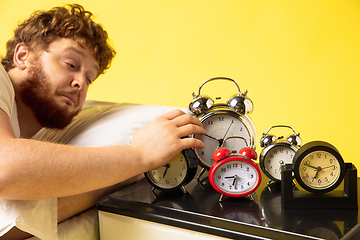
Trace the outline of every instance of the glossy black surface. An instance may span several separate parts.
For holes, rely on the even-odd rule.
[[[145,180],[139,182],[112,194],[97,202],[99,210],[160,223],[234,239],[328,239],[360,239],[358,227],[358,210],[283,210],[281,203],[281,185],[274,182],[267,186],[269,180],[263,173],[261,185],[251,196],[253,200],[248,197],[236,198],[225,197],[221,203],[218,201],[220,194],[213,190],[209,183],[206,172],[199,182],[195,179],[184,187],[188,191],[185,195],[181,190],[174,192],[161,192],[157,190],[153,192],[150,184]]]

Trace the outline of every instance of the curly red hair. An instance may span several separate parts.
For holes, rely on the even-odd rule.
[[[92,13],[85,10],[80,4],[73,4],[62,7],[55,7],[47,11],[36,11],[26,20],[18,25],[18,26],[14,31],[14,36],[7,42],[6,47],[7,51],[5,56],[1,60],[1,62],[7,72],[14,67],[13,58],[15,48],[17,44],[22,42],[26,44],[30,49],[35,51],[39,48],[43,50],[47,50],[50,43],[57,38],[71,38],[77,41],[80,46],[89,48],[93,52],[93,56],[99,64],[100,70],[99,74],[104,73],[110,66],[112,60],[116,53],[115,51],[108,42],[108,35],[101,25],[95,23],[92,19]]]

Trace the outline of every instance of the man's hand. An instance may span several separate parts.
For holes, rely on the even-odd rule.
[[[192,134],[207,134],[201,123],[198,119],[177,109],[165,114],[157,118],[134,133],[132,144],[130,144],[138,154],[141,160],[148,170],[156,169],[165,165],[181,151],[184,149],[195,147],[203,148],[204,144],[200,140],[193,138],[185,138]]]

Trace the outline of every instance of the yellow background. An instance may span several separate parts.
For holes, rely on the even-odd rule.
[[[92,85],[87,99],[110,101],[187,107],[192,99],[191,92],[197,92],[201,83],[209,78],[221,76],[233,78],[240,85],[241,91],[248,90],[248,95],[254,103],[254,112],[250,115],[256,125],[258,142],[263,132],[273,125],[284,124],[289,125],[299,132],[304,143],[314,140],[324,140],[336,146],[346,162],[352,162],[360,166],[359,88],[360,66],[360,0],[333,0],[286,0],[280,1],[236,0],[80,0],[76,1],[95,14],[95,20],[105,26],[118,53],[111,68]],[[28,17],[33,10],[46,9],[71,2],[59,0],[0,0],[0,24],[1,28],[0,43],[0,53],[4,53],[6,41],[10,38],[17,22]],[[238,89],[229,82],[220,81],[208,83],[201,92],[214,98],[221,94],[225,102]],[[284,133],[273,131],[275,135],[290,135],[290,131],[285,129]],[[256,151],[261,152],[259,144]]]

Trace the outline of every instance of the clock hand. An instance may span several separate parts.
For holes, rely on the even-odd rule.
[[[323,169],[330,168],[334,168],[335,170],[335,165],[331,165],[329,166],[321,168]]]
[[[316,171],[315,176],[314,175],[313,179],[316,179],[317,175],[319,171]]]
[[[232,184],[234,187],[238,176],[236,174],[234,177],[233,184]]]
[[[221,141],[221,140],[206,134],[204,135],[219,142]]]
[[[238,177],[239,176],[236,175],[232,176],[228,176],[224,178],[226,179],[233,178],[234,179],[232,185],[234,186]]]
[[[229,130],[233,123],[233,121],[232,121],[229,126],[226,132],[225,133],[223,138],[221,139],[225,139],[225,138]]]
[[[168,169],[170,166],[170,164],[168,164],[164,166],[166,168],[164,172],[163,177],[164,178],[166,174]]]
[[[303,165],[316,169],[318,169],[318,167],[315,167],[307,163],[306,163]]]
[[[319,165],[317,168],[316,166],[316,171],[315,175],[313,179],[315,179],[316,178],[318,174],[322,169]]]

